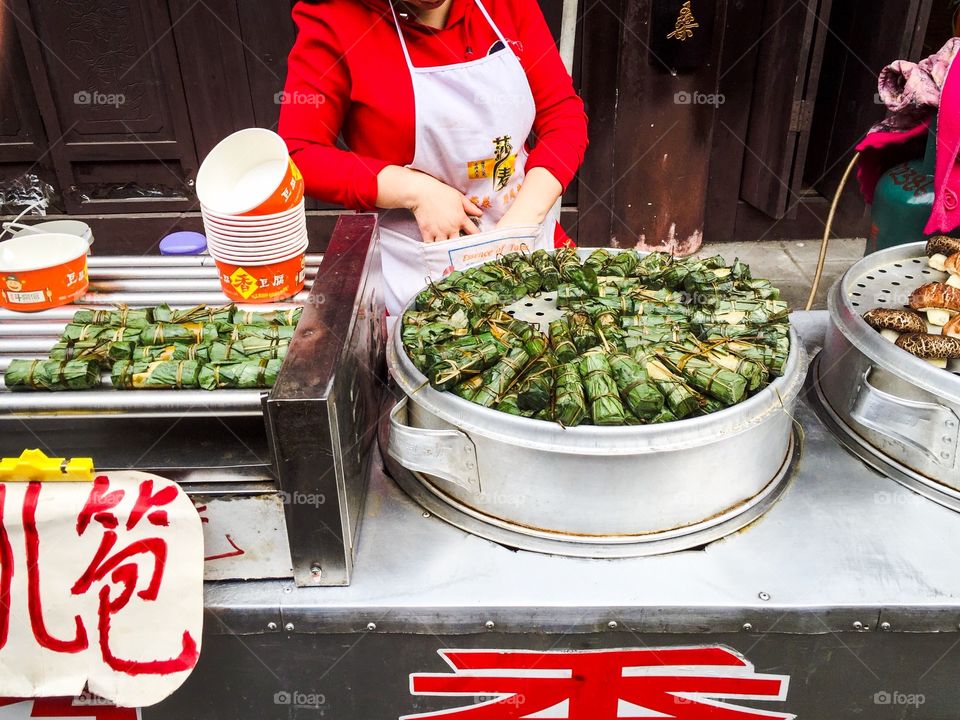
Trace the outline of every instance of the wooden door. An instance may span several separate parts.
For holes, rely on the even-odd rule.
[[[10,186],[15,179],[35,175],[39,183],[56,184],[53,168],[47,152],[47,141],[35,96],[31,88],[21,47],[17,24],[11,8],[5,5],[0,10],[0,179],[4,186]],[[0,213],[18,211],[18,204],[6,197],[0,197]]]
[[[166,3],[125,0],[76,0],[54,3],[43,0],[10,0],[22,41],[28,74],[50,141],[49,152],[64,199],[65,209],[72,213],[135,212],[146,210],[186,210],[193,206],[191,186],[198,166],[178,61],[171,34],[174,24]]]
[[[728,1],[714,3],[679,0],[618,0],[587,5],[583,46],[583,91],[590,117],[591,145],[580,177],[578,241],[581,245],[635,247],[685,254],[697,250],[702,242],[710,155],[717,112],[718,63],[723,44]],[[690,20],[690,35],[681,40],[675,32],[686,20]]]
[[[802,176],[810,134],[811,120],[821,69],[825,41],[828,34],[832,0],[813,0],[808,3],[798,3],[794,0],[768,0],[763,15],[763,24],[752,97],[741,188],[741,198],[771,217],[778,219],[795,212],[801,188]]]

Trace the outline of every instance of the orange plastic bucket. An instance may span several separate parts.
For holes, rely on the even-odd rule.
[[[245,303],[266,303],[278,301],[291,297],[303,289],[305,282],[306,249],[286,259],[269,261],[265,264],[238,263],[234,261],[215,258],[223,292],[231,301]]]
[[[88,289],[87,256],[89,245],[87,239],[74,235],[55,233],[39,233],[20,236],[0,243],[0,306],[10,310],[28,312],[44,310],[68,304],[82,297]]]

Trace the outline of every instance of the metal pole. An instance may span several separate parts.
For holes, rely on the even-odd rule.
[[[559,48],[561,57],[568,73],[572,76],[574,63],[579,0],[564,0],[561,24],[561,35]]]
[[[561,34],[559,48],[560,55],[568,74],[572,75],[574,63],[579,0],[564,0],[562,13],[561,28]],[[559,221],[561,209],[562,198],[558,198],[551,212]],[[548,238],[551,242],[553,238]]]

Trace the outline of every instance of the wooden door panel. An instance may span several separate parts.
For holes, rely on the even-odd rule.
[[[539,0],[541,8],[557,44],[559,46],[561,33],[563,4],[562,0]],[[581,90],[582,66],[581,52],[582,48],[582,32],[583,24],[580,20],[585,12],[584,4],[588,0],[580,0],[580,6],[578,10],[578,18],[572,76],[574,88],[579,94]],[[578,177],[574,177],[562,199],[563,205],[574,206],[578,204]]]
[[[741,198],[773,218],[782,218],[796,208],[810,130],[810,120],[817,91],[825,41],[828,31],[832,0],[813,0],[809,3],[799,3],[794,0],[769,0],[765,8],[756,74],[754,82],[741,188]]]
[[[194,0],[168,0],[171,16],[176,23],[172,33],[176,46],[180,69],[188,102],[189,114],[197,155],[201,159],[224,137],[238,130],[254,125],[254,115],[239,15],[236,0],[205,0],[199,4]],[[264,26],[259,32],[268,32]]]
[[[51,142],[51,153],[68,211],[77,213],[185,209],[194,206],[190,184],[196,171],[196,157],[171,33],[171,21],[165,4],[112,0],[73,0],[55,3],[48,0],[12,0],[22,31],[30,78]]]
[[[17,23],[10,7],[3,5],[0,9],[0,183],[8,184],[27,173],[36,175],[44,181],[53,184],[55,180],[52,166],[47,155],[47,142],[36,100],[31,87],[20,42]],[[4,209],[13,212],[16,206],[9,206]]]
[[[264,2],[260,0],[237,0],[240,25],[240,33],[245,49],[245,60],[256,126],[276,129],[287,69],[287,57],[296,37],[296,29],[292,19],[290,5],[284,2]]]

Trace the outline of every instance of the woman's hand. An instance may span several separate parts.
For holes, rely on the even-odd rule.
[[[549,171],[541,167],[534,167],[526,174],[519,192],[512,204],[497,224],[498,229],[510,227],[539,225],[543,223],[553,206],[562,193],[562,185]]]
[[[378,206],[384,208],[396,208],[403,207],[411,210],[416,218],[424,242],[434,242],[457,238],[462,234],[475,234],[479,230],[471,218],[482,216],[482,211],[459,191],[424,173],[397,166],[387,166],[378,175]]]
[[[459,237],[461,233],[474,235],[479,229],[470,217],[481,217],[483,211],[457,190],[428,175],[420,173],[423,179],[415,201],[410,207],[418,223],[424,242],[435,242]]]

